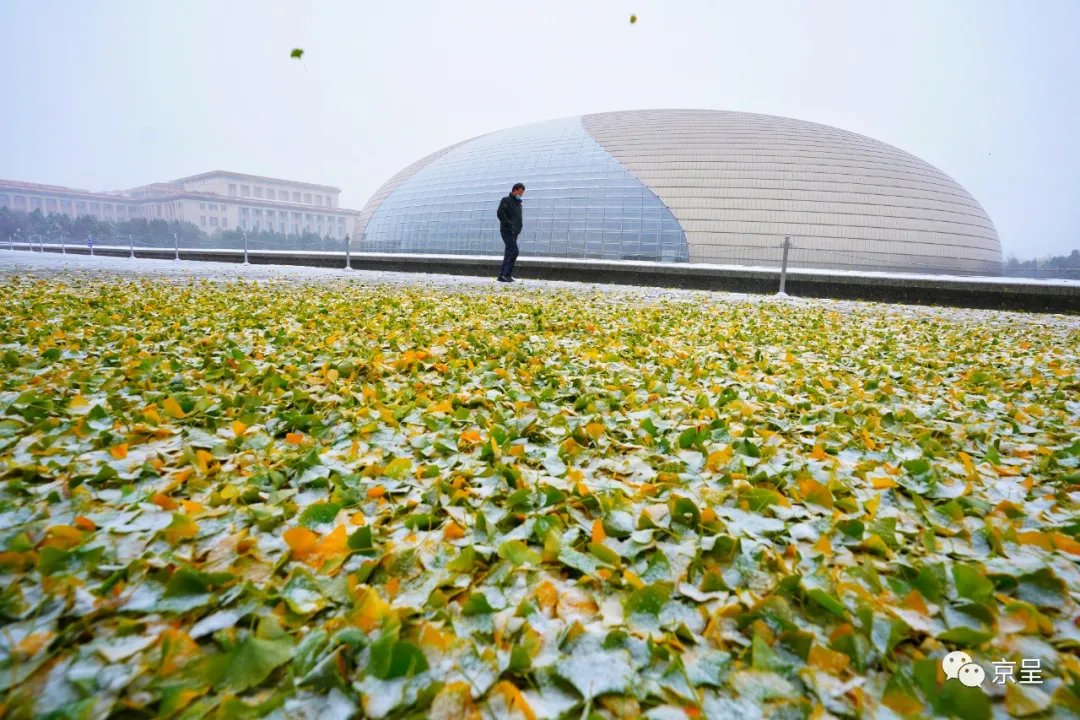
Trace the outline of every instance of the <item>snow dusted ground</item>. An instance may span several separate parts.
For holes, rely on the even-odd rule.
[[[64,276],[86,278],[108,275],[126,278],[152,278],[178,280],[197,279],[219,281],[300,281],[325,282],[346,280],[363,284],[385,284],[418,285],[443,289],[491,289],[509,291],[521,288],[587,290],[635,294],[651,297],[709,297],[717,294],[704,291],[636,287],[548,280],[519,280],[511,285],[497,283],[494,278],[440,274],[339,269],[299,266],[258,264],[244,265],[238,263],[183,260],[170,260],[58,254],[0,250],[0,276],[23,274],[44,277]],[[724,293],[730,298],[742,299],[761,297],[742,294]]]
[[[218,282],[348,282],[363,285],[395,285],[428,287],[433,289],[476,292],[572,292],[613,301],[720,303],[781,303],[794,307],[826,307],[843,313],[872,308],[905,315],[947,318],[956,322],[1022,323],[1063,326],[1080,330],[1080,317],[1072,316],[961,308],[933,307],[812,298],[805,298],[698,290],[646,287],[550,280],[519,280],[513,284],[497,283],[494,278],[440,274],[337,269],[302,266],[251,264],[181,260],[170,260],[59,254],[0,249],[0,280],[14,276],[71,280],[113,278],[129,280],[149,278],[182,283],[194,280]]]

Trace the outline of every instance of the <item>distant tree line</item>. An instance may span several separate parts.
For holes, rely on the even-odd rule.
[[[1080,250],[1074,249],[1070,254],[1029,260],[1021,260],[1011,254],[1004,264],[1003,273],[1010,276],[1021,277],[1080,279]]]
[[[210,236],[191,222],[137,219],[121,221],[104,221],[88,215],[73,218],[66,214],[16,211],[0,207],[0,249],[5,248],[10,241],[55,244],[63,243],[85,247],[91,238],[95,246],[110,245],[127,246],[129,241],[137,247],[173,247],[178,240],[181,248],[210,248],[241,249],[244,245],[244,233],[240,229],[222,230]],[[247,232],[248,249],[344,250],[345,241],[310,232],[289,234],[262,230]]]

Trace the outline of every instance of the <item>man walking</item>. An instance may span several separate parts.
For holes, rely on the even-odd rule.
[[[519,253],[517,243],[517,239],[522,229],[523,222],[522,197],[526,187],[521,183],[516,183],[513,187],[511,193],[500,201],[497,214],[500,224],[500,232],[505,248],[504,257],[498,279],[501,282],[514,282],[512,275],[514,265]]]

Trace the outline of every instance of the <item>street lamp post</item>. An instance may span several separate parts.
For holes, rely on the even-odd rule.
[[[133,248],[133,235],[129,232],[129,259],[136,259]]]
[[[350,237],[346,234],[345,239],[346,262],[345,269],[347,270],[351,270]]]
[[[179,246],[178,233],[174,232],[174,246],[175,252],[174,261],[180,261],[179,250]]]
[[[242,231],[243,239],[243,262],[244,266],[249,265],[248,252],[248,236],[246,230]]]

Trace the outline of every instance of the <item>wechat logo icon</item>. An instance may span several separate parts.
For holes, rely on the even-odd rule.
[[[983,668],[973,662],[971,656],[961,651],[953,651],[944,657],[941,664],[947,679],[957,679],[967,687],[980,687],[985,679],[985,672]]]

